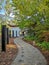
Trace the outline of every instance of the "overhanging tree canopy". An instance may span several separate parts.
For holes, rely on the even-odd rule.
[[[40,24],[45,22],[46,25],[48,25],[49,22],[49,19],[48,18],[49,18],[49,6],[48,3],[49,3],[49,0],[12,0],[13,1],[13,4],[12,5],[16,8],[14,9],[16,13],[15,14],[17,16],[18,15],[18,17],[20,17],[20,21],[21,21],[21,23],[20,24],[22,25],[22,24],[24,24],[22,27],[24,27],[24,26],[26,27],[29,24],[29,22],[37,22],[38,24]],[[19,10],[19,14],[17,14],[16,10]],[[23,23],[21,24],[21,23]]]

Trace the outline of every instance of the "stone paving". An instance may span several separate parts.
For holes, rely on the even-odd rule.
[[[18,54],[15,59],[12,63],[11,65],[47,65],[46,59],[44,57],[39,50],[29,44],[28,44],[19,38],[16,38],[14,41],[16,45],[17,43],[18,49],[19,49]]]

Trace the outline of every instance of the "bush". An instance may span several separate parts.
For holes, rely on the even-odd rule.
[[[45,42],[49,42],[49,32],[43,32],[41,33],[37,36],[37,40],[40,42],[47,41]]]
[[[41,47],[43,49],[49,50],[49,42],[45,42],[45,41],[41,43],[37,43],[37,46]]]
[[[24,39],[29,41],[33,41],[34,39],[34,37],[32,36],[28,36],[30,35],[26,36],[25,35]]]

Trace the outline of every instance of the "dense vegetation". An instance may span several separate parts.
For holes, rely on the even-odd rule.
[[[38,44],[38,45],[44,47],[48,48],[49,50],[49,0],[11,0],[13,1],[12,6],[16,8],[14,9],[15,11],[15,20],[17,20],[20,28],[24,30],[27,29],[28,29],[27,32],[27,36],[25,36],[25,39],[30,40],[34,40],[39,43]],[[41,45],[41,43],[42,43],[42,44]]]
[[[14,23],[19,25],[19,27],[25,31],[27,28],[27,36],[25,36],[23,37],[27,40],[33,40],[31,41],[35,40],[38,44],[37,45],[41,46],[48,48],[49,48],[49,0],[11,0],[13,1],[9,0],[6,0],[5,11],[6,9],[6,18],[5,16],[7,22],[7,18],[8,19],[11,12],[15,15],[15,17],[13,21]],[[11,2],[10,3],[10,1],[11,1]],[[46,46],[44,46],[44,45],[45,45]]]

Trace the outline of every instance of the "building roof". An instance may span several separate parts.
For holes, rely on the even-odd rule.
[[[14,25],[8,24],[8,26],[13,27],[18,27],[18,25]]]

